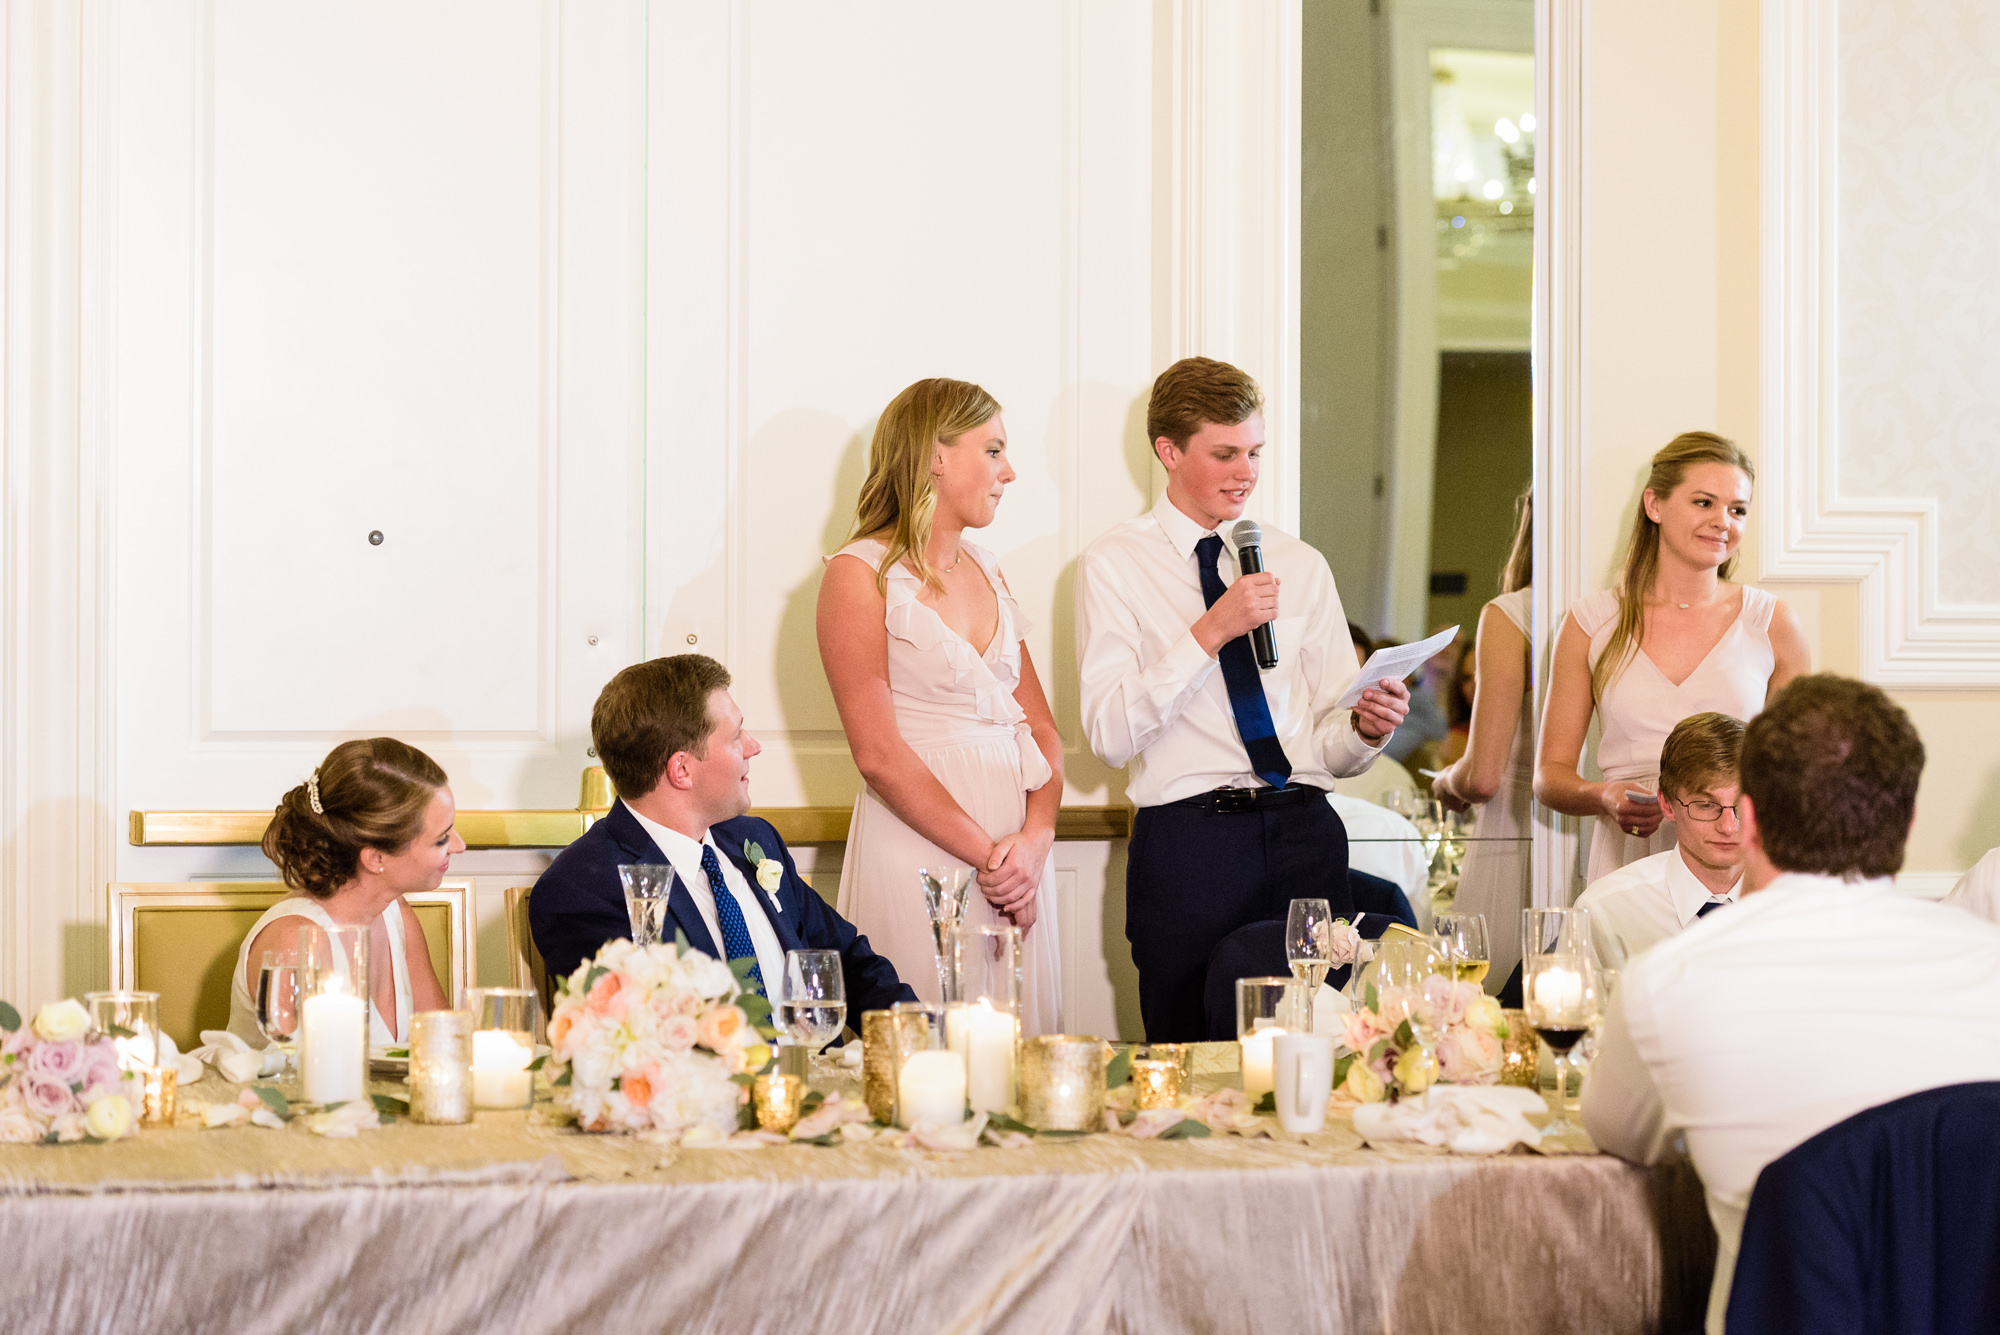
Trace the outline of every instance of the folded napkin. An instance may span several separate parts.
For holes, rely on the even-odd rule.
[[[227,1030],[201,1030],[203,1045],[188,1053],[187,1058],[211,1063],[224,1078],[235,1083],[244,1083],[266,1075],[276,1075],[284,1069],[284,1054],[275,1048],[253,1049],[239,1036]],[[183,1082],[190,1083],[201,1075],[198,1064],[191,1079],[185,1070],[178,1076]]]
[[[1537,1146],[1542,1131],[1527,1120],[1527,1114],[1548,1110],[1539,1092],[1516,1087],[1436,1085],[1421,1095],[1394,1103],[1381,1102],[1362,1104],[1354,1109],[1353,1122],[1357,1133],[1370,1143],[1405,1141],[1444,1146],[1457,1154],[1484,1155],[1499,1153],[1516,1143]]]
[[[178,1084],[185,1085],[198,1081],[203,1073],[201,1060],[192,1054],[184,1055],[180,1054],[174,1041],[170,1035],[163,1031],[158,1034],[158,1057],[160,1065],[174,1067]]]

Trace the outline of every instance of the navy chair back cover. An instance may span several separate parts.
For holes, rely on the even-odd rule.
[[[1291,975],[1285,949],[1285,920],[1254,921],[1225,937],[1210,954],[1204,986],[1206,1037],[1213,1042],[1236,1039],[1235,983],[1239,978]],[[1350,888],[1356,910],[1355,925],[1363,937],[1377,939],[1393,920],[1415,929],[1417,920],[1403,891],[1392,882],[1363,873],[1349,871]],[[1326,981],[1337,990],[1346,984],[1350,968],[1341,966],[1331,970]]]
[[[2000,1082],[1977,1082],[1925,1091],[1864,1111],[1816,1135],[1765,1167],[1752,1192],[1727,1311],[1728,1335],[1846,1335],[1880,1331],[1905,1335],[1962,1335],[2000,1331]]]

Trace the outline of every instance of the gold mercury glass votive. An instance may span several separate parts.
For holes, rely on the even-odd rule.
[[[1147,1045],[1143,1053],[1144,1059],[1171,1062],[1178,1068],[1183,1085],[1192,1079],[1192,1045],[1185,1043],[1157,1043]]]
[[[1499,1080],[1500,1085],[1527,1088],[1538,1088],[1539,1043],[1535,1032],[1524,1010],[1507,1010],[1503,1012],[1509,1027],[1509,1036],[1503,1043],[1502,1065]]]
[[[412,1015],[410,1029],[409,1105],[412,1121],[429,1124],[461,1124],[473,1120],[473,1084],[471,1066],[473,1013],[462,1010],[419,1011]]]
[[[1100,1038],[1063,1035],[1044,1035],[1023,1040],[1020,1049],[1020,1092],[1023,1121],[1036,1130],[1092,1131],[1101,1129],[1106,1090],[1104,1046]]]
[[[146,1126],[173,1126],[177,1116],[177,1072],[174,1067],[163,1065],[143,1071],[143,1085],[141,1123]]]
[[[863,1042],[863,1076],[864,1098],[873,1119],[886,1126],[894,1121],[896,1090],[895,1086],[896,1060],[891,1026],[892,1013],[884,1009],[863,1011],[861,1030]]]
[[[1136,1104],[1139,1109],[1170,1108],[1177,1107],[1184,1088],[1184,1077],[1180,1067],[1175,1061],[1150,1058],[1134,1059],[1131,1065],[1131,1078],[1136,1090]]]
[[[807,1088],[806,1081],[799,1076],[773,1073],[755,1077],[752,1090],[755,1115],[759,1129],[780,1133],[787,1132],[799,1121]]]

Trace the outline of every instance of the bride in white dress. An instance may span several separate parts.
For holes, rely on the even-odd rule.
[[[407,1043],[411,1013],[450,1007],[432,966],[422,929],[404,894],[437,889],[453,855],[466,847],[455,831],[455,806],[443,771],[426,753],[390,737],[345,742],[333,749],[308,780],[284,794],[264,835],[263,849],[293,892],[264,912],[245,937],[231,981],[230,1031],[258,1049],[265,1045],[253,1001],[264,952],[290,956],[296,947],[300,918],[327,927],[369,925],[370,1046],[377,1049]]]
[[[963,532],[990,524],[1006,484],[1013,479],[999,405],[976,385],[936,378],[911,385],[884,410],[874,435],[851,542],[828,560],[816,611],[820,652],[856,765],[867,784],[856,799],[836,907],[928,1002],[939,1000],[930,927],[916,869],[962,864],[978,871],[965,919],[974,925],[1011,923],[1022,930],[1022,1027],[1025,1035],[1060,1032],[1060,979],[1052,843],[1063,786],[1061,740],[1022,637],[1028,628],[991,553],[965,540]]]
[[[1595,817],[1586,882],[1676,844],[1673,826],[1656,797],[1660,754],[1666,736],[1684,717],[1713,711],[1747,721],[1792,678],[1809,670],[1809,652],[1795,612],[1770,594],[1729,581],[1751,499],[1752,463],[1731,441],[1711,433],[1691,432],[1678,436],[1654,456],[1618,586],[1573,603],[1558,635],[1535,775],[1535,795],[1544,805],[1564,814]],[[1602,728],[1595,759],[1604,780],[1582,779],[1578,763],[1594,712]]]

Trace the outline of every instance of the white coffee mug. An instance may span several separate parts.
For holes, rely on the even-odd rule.
[[[1275,1039],[1273,1060],[1276,1106],[1283,1129],[1296,1134],[1316,1133],[1323,1129],[1332,1086],[1334,1059],[1334,1040],[1331,1035],[1309,1034],[1286,1034]]]

